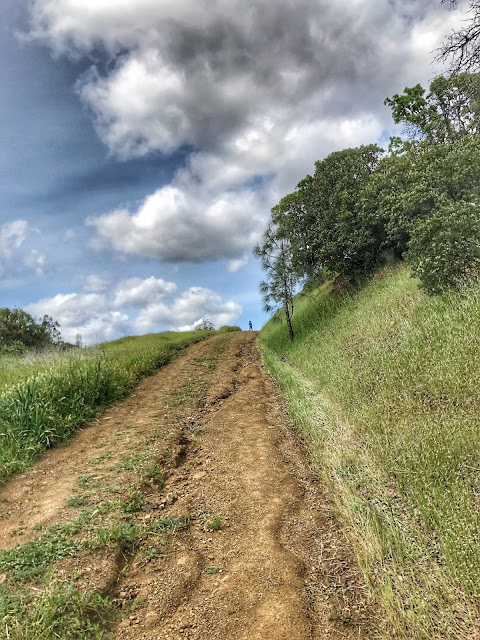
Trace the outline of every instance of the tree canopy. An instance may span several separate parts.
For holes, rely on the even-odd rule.
[[[391,107],[394,121],[404,125],[407,138],[392,137],[387,153],[374,144],[337,151],[315,163],[315,172],[301,180],[293,192],[284,196],[272,210],[270,224],[254,253],[260,260],[268,278],[259,287],[268,311],[274,303],[284,307],[290,338],[294,336],[292,321],[294,292],[299,281],[327,274],[357,278],[369,273],[389,255],[406,260],[426,291],[435,295],[451,287],[461,288],[480,275],[480,74],[462,73],[454,76],[440,76],[431,82],[428,93],[418,84],[384,101]]]
[[[439,76],[430,83],[429,93],[425,96],[425,91],[419,83],[413,87],[406,87],[403,94],[396,94],[391,98],[386,98],[385,103],[392,108],[392,117],[396,123],[403,123],[407,134],[413,139],[420,139],[426,137],[433,143],[439,143],[451,141],[463,135],[480,133],[480,74],[461,73],[449,77]]]
[[[203,319],[201,320],[195,324],[195,331],[199,331],[214,330],[215,328],[214,324],[208,319]]]
[[[61,336],[59,330],[59,324],[46,314],[41,321],[38,321],[32,316],[24,310],[17,308],[12,309],[4,307],[0,309],[0,349],[8,349],[20,351],[25,349],[40,348],[53,344],[61,343]]]

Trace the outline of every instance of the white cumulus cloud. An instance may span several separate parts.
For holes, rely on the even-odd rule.
[[[152,277],[146,279],[134,278],[121,281],[108,293],[77,293],[59,294],[51,298],[42,299],[28,306],[27,311],[37,317],[50,316],[59,322],[61,335],[65,341],[74,343],[80,334],[83,343],[88,345],[118,338],[125,335],[163,331],[167,329],[181,331],[194,329],[195,325],[203,319],[211,320],[217,327],[235,322],[242,310],[239,304],[233,301],[224,301],[219,293],[203,287],[192,287],[175,297],[177,290],[176,284]],[[118,311],[128,307],[129,313]]]
[[[149,306],[140,313],[135,323],[137,328],[142,332],[152,331],[156,326],[169,325],[173,330],[184,331],[193,330],[196,324],[202,320],[209,319],[216,327],[231,324],[240,316],[242,310],[239,304],[232,301],[224,302],[219,294],[207,288],[199,287],[191,287],[173,302],[170,307],[162,303]]]
[[[26,220],[15,220],[0,226],[0,277],[24,271],[32,271],[38,276],[43,276],[47,266],[47,260],[45,255],[38,250],[29,248],[27,240],[31,230]]]
[[[110,278],[96,274],[91,274],[86,276],[83,288],[87,291],[95,292],[99,292],[106,291],[110,286]]]
[[[37,275],[44,275],[46,270],[47,262],[46,256],[38,250],[33,249],[26,257],[24,261],[25,265],[29,267],[34,270]]]
[[[0,227],[0,264],[11,257],[15,249],[17,249],[24,243],[27,233],[28,225],[25,220],[15,220]]]
[[[74,343],[79,333],[83,343],[92,344],[116,338],[131,333],[131,327],[128,316],[112,309],[112,303],[106,295],[94,293],[86,294],[70,293],[68,294],[59,294],[52,298],[42,299],[27,306],[27,311],[35,316],[41,317],[46,314],[54,318],[60,325],[60,331],[63,339],[68,342]]]
[[[155,304],[173,297],[177,290],[177,285],[172,282],[168,282],[152,276],[146,279],[133,278],[122,281],[117,286],[115,291],[114,304],[117,307],[144,307],[150,305]]]
[[[235,271],[263,231],[270,208],[303,177],[313,171],[314,161],[337,149],[378,141],[392,125],[390,113],[383,103],[385,98],[403,90],[406,84],[427,83],[435,73],[431,51],[440,45],[444,36],[464,18],[461,11],[451,12],[438,0],[373,2],[369,0],[301,0],[284,2],[231,0],[135,0],[31,0],[31,37],[46,43],[55,53],[81,57],[103,52],[110,62],[94,64],[77,82],[77,93],[91,111],[99,136],[111,152],[124,159],[156,152],[167,154],[186,146],[192,149],[185,166],[178,171],[169,185],[161,185],[136,208],[120,208],[87,220],[96,233],[95,246],[163,261],[205,261],[224,257]]]
[[[96,229],[98,236],[95,247],[110,246],[115,250],[165,261],[179,262],[188,260],[197,261],[220,258],[235,258],[245,253],[257,241],[261,219],[265,214],[256,194],[246,189],[240,191],[217,193],[213,197],[202,189],[196,189],[190,182],[186,189],[169,185],[148,196],[137,210],[132,212],[126,209],[117,210],[102,216],[89,218],[87,223]]]

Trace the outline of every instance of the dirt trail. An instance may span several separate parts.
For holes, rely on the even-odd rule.
[[[309,640],[329,638],[375,638],[375,614],[351,553],[326,496],[291,425],[283,414],[275,388],[262,366],[255,345],[255,333],[233,333],[196,345],[157,375],[142,382],[134,395],[111,409],[94,427],[83,430],[71,444],[47,453],[31,472],[13,481],[0,492],[0,512],[11,513],[1,524],[0,549],[37,536],[33,527],[36,523],[49,524],[71,518],[71,510],[65,508],[66,499],[75,490],[78,476],[92,472],[92,458],[99,454],[95,446],[110,453],[94,467],[94,481],[109,482],[116,463],[126,454],[157,445],[151,435],[161,430],[168,442],[171,461],[164,488],[145,487],[148,509],[136,517],[147,522],[156,512],[187,516],[190,524],[187,530],[177,533],[167,553],[145,560],[144,556],[129,558],[127,567],[120,570],[118,560],[109,563],[107,558],[88,559],[88,569],[98,590],[107,589],[120,603],[138,603],[115,628],[117,640],[177,640],[181,638],[208,640]],[[185,392],[194,389],[197,400],[192,402]],[[86,561],[75,559],[77,572]]]

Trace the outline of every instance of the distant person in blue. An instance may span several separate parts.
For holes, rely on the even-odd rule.
[[[249,321],[249,331],[253,331],[253,328],[252,321]]]

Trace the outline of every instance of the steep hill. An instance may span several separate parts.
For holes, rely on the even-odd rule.
[[[277,313],[259,334],[265,363],[283,386],[291,415],[302,430],[323,477],[327,480],[367,580],[387,610],[387,635],[410,638],[476,638],[479,629],[480,563],[480,440],[478,432],[480,409],[480,287],[432,298],[421,292],[408,270],[399,266],[384,269],[357,291],[324,285],[311,293],[297,296],[293,320],[296,338],[291,344],[281,312]]]

